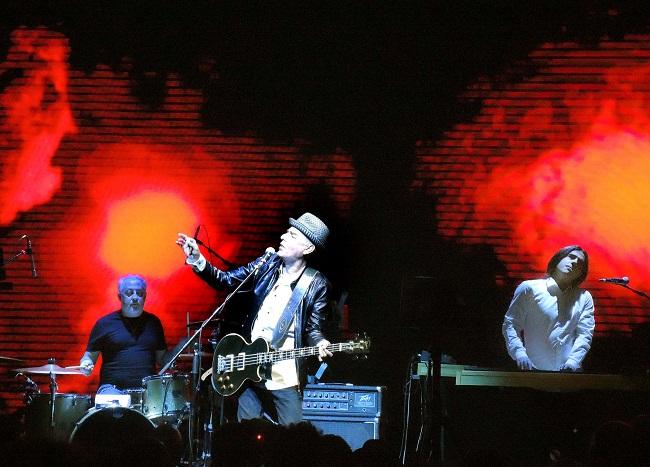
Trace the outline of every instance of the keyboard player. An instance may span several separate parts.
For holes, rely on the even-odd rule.
[[[559,249],[547,263],[546,277],[522,282],[516,289],[512,300],[503,320],[502,330],[508,352],[520,370],[579,371],[585,357],[591,346],[595,325],[593,300],[589,291],[580,288],[588,273],[588,253],[576,244]]]

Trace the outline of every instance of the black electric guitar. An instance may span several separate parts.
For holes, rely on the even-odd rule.
[[[268,377],[268,371],[273,363],[299,358],[318,355],[318,346],[287,350],[270,351],[269,344],[261,337],[250,343],[238,334],[232,333],[223,337],[216,346],[213,358],[212,373],[212,385],[215,391],[224,396],[229,396],[235,393],[243,384],[247,380],[258,382],[264,377]],[[368,354],[371,341],[366,337],[361,337],[350,341],[336,344],[331,344],[326,348],[331,352],[344,352],[354,354]]]

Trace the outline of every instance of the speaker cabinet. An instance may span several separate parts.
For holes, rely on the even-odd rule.
[[[310,415],[307,414],[302,416],[304,421],[308,421],[324,434],[331,434],[339,436],[344,439],[353,451],[360,448],[367,440],[374,439],[379,439],[379,431],[380,425],[379,418],[365,419],[357,417],[345,417],[338,415],[326,416]]]

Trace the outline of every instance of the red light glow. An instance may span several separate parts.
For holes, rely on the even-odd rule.
[[[192,226],[198,223],[197,217],[189,205],[176,194],[147,191],[135,194],[126,199],[113,202],[107,209],[106,229],[99,245],[99,256],[108,266],[120,275],[134,270],[140,274],[150,278],[163,278],[179,268],[179,252],[169,246],[180,226]]]
[[[50,165],[64,135],[76,131],[67,96],[68,73],[67,62],[68,49],[67,40],[57,34],[41,29],[32,30],[20,29],[13,32],[11,36],[12,45],[9,51],[7,61],[0,65],[0,74],[19,60],[29,62],[24,68],[24,77],[15,79],[0,97],[0,108],[4,130],[12,135],[18,142],[0,142],[11,145],[4,153],[3,163],[0,167],[0,225],[12,223],[19,211],[27,211],[36,205],[48,202],[61,185],[61,170]]]
[[[573,44],[547,44],[531,54],[530,60],[542,73],[520,83],[494,83],[494,90],[478,84],[468,91],[468,97],[483,99],[484,107],[473,123],[458,126],[440,146],[441,151],[432,158],[441,168],[438,214],[441,234],[471,242],[493,244],[496,253],[512,277],[529,277],[544,269],[549,256],[563,245],[580,244],[590,253],[590,277],[633,275],[638,286],[650,283],[648,233],[650,229],[650,121],[648,117],[647,82],[650,66],[618,66],[613,58],[611,67],[590,68],[591,57],[609,57],[603,50],[576,52]],[[566,75],[569,62],[577,76]]]
[[[178,231],[192,234],[199,223],[203,225],[202,235],[226,258],[233,259],[240,246],[240,241],[232,236],[221,222],[226,218],[235,227],[239,219],[239,205],[229,177],[230,172],[225,164],[213,160],[208,183],[197,185],[197,176],[205,177],[204,164],[209,157],[200,148],[186,147],[179,151],[188,156],[180,158],[178,146],[121,143],[98,145],[94,151],[84,154],[71,175],[81,190],[59,226],[52,226],[53,235],[43,240],[43,248],[57,253],[65,265],[65,277],[42,277],[55,289],[62,284],[83,284],[83,292],[74,305],[79,311],[70,322],[74,333],[81,338],[73,353],[78,356],[83,353],[90,330],[98,318],[120,307],[116,293],[117,279],[127,273],[142,274],[149,284],[145,309],[157,315],[163,323],[168,343],[173,346],[186,331],[184,324],[187,309],[207,310],[206,304],[215,301],[211,289],[195,278],[191,268],[184,265],[183,254],[175,243]],[[83,390],[97,385],[98,371],[91,379],[71,381],[65,389]]]
[[[580,243],[599,258],[599,268],[602,274],[615,274],[623,270],[638,276],[644,274],[650,257],[650,252],[646,246],[647,233],[650,229],[650,219],[647,215],[650,199],[650,159],[645,155],[650,153],[650,137],[628,132],[622,132],[592,139],[576,145],[570,150],[554,150],[543,153],[536,162],[528,166],[514,165],[503,165],[496,169],[486,183],[475,190],[476,215],[485,222],[503,207],[503,193],[523,193],[520,201],[511,206],[513,234],[523,251],[533,252],[540,260],[539,267],[543,266],[547,255],[563,244]]]

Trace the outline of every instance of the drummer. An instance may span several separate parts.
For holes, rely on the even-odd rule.
[[[103,360],[97,394],[124,394],[129,389],[142,387],[142,379],[155,373],[156,365],[160,365],[167,348],[162,325],[158,317],[144,310],[147,285],[145,279],[138,275],[128,275],[119,278],[117,295],[122,308],[99,318],[92,328],[86,350],[80,361],[81,369],[87,377],[92,372],[101,352]]]

